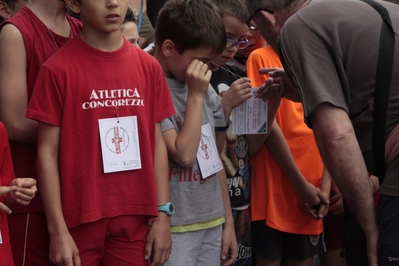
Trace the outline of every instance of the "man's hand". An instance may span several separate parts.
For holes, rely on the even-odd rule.
[[[342,195],[339,193],[337,193],[337,194],[331,197],[330,200],[330,205],[329,210],[332,214],[337,215],[342,214],[344,211],[344,207]]]
[[[286,98],[292,101],[297,102],[301,101],[299,94],[297,90],[292,83],[285,71],[281,68],[264,68],[259,70],[259,74],[265,74],[269,76],[265,83],[259,88],[258,93],[258,97],[275,101],[279,101],[282,98]]]
[[[167,214],[159,212],[159,216],[155,219],[153,224],[150,229],[148,234],[145,249],[145,259],[148,260],[152,253],[152,261],[151,266],[159,266],[164,264],[168,260],[171,253],[172,241],[171,237],[170,224],[170,217],[167,216]]]

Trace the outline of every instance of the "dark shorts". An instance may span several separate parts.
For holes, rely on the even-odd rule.
[[[238,252],[236,260],[232,265],[235,266],[242,266],[251,265],[252,260],[251,239],[251,223],[250,208],[248,207],[247,209],[239,210],[232,210],[234,220],[234,224],[237,241],[238,247]]]
[[[323,220],[324,224],[324,239],[326,247],[326,251],[328,251],[341,250],[343,246],[343,228],[341,215],[335,215],[330,212]]]
[[[252,247],[253,253],[262,257],[270,259],[275,259],[286,258],[294,260],[304,260],[314,255],[325,251],[324,239],[323,234],[317,235],[305,235],[286,233],[266,226],[265,220],[252,222]]]
[[[380,195],[379,208],[378,212],[379,226],[380,233],[378,246],[379,262],[379,266],[392,265],[399,265],[399,197],[388,196],[384,195]]]

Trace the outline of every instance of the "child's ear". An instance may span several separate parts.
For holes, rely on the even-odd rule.
[[[175,46],[173,42],[174,41],[172,41],[168,39],[164,41],[161,48],[162,50],[162,54],[163,52],[164,56],[168,57],[172,55],[175,50]]]
[[[81,13],[80,12],[80,4],[81,6],[80,0],[65,0],[65,2],[70,10],[77,14]]]
[[[9,19],[10,17],[11,19],[11,14],[8,6],[4,1],[0,1],[0,17],[4,19],[5,20]]]

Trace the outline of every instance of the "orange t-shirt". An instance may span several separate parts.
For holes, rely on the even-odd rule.
[[[280,231],[297,234],[320,234],[323,230],[323,224],[322,220],[317,221],[301,212],[294,190],[288,179],[268,151],[266,145],[262,145],[261,149],[251,158],[252,164],[251,199],[252,220],[266,220],[266,225]],[[300,170],[308,181],[317,187],[320,186],[324,166],[317,147],[312,130],[308,128],[304,121],[304,116],[302,104],[283,99],[276,116],[276,120],[282,131],[286,139],[294,159]],[[249,57],[246,64],[246,71],[253,87],[259,87],[266,79],[268,75],[261,75],[257,72],[260,68],[271,67],[282,67],[279,57],[271,47],[268,46],[255,50]]]

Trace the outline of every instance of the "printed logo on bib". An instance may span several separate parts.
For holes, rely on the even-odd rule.
[[[120,154],[128,148],[129,146],[130,139],[128,134],[126,130],[125,129],[121,127],[116,126],[108,130],[105,137],[105,143],[108,149],[112,152],[118,154]]]
[[[319,242],[320,236],[318,235],[309,235],[309,239],[311,244],[314,246],[316,246]]]

